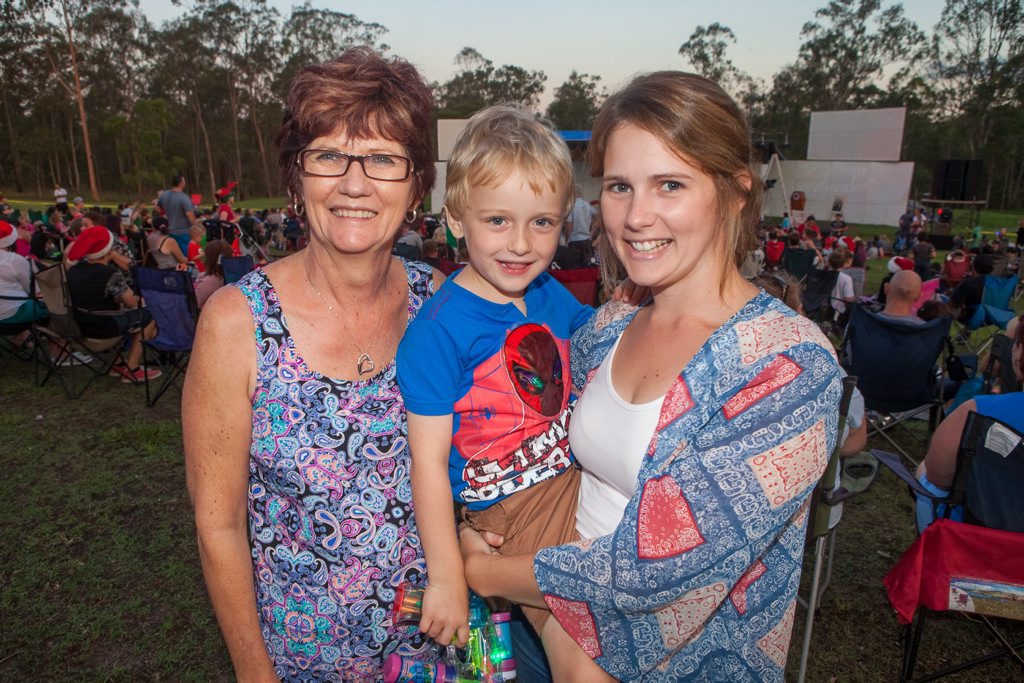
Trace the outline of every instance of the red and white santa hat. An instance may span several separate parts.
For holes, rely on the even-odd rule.
[[[912,270],[914,267],[914,262],[910,259],[903,257],[895,256],[888,263],[888,271],[893,274],[900,272],[902,270]]]
[[[15,229],[12,225],[5,221],[0,220],[0,249],[6,249],[15,243],[17,239],[17,233]]]
[[[67,261],[72,265],[83,259],[95,260],[103,257],[112,249],[114,242],[113,233],[104,226],[91,226],[83,230],[71,245],[67,253]]]

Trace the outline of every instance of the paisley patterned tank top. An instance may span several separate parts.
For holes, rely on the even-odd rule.
[[[256,269],[237,283],[249,303],[255,325],[258,373],[252,406],[248,520],[258,609],[263,636],[278,676],[287,681],[321,680],[355,682],[380,680],[383,659],[392,652],[412,656],[427,646],[418,634],[394,631],[387,616],[398,584],[408,581],[421,586],[425,581],[425,563],[413,515],[405,407],[397,384],[394,360],[369,379],[354,381],[329,378],[310,368],[296,349],[273,285],[262,271]],[[403,261],[408,281],[408,314],[411,321],[432,292],[431,269],[423,264]]]

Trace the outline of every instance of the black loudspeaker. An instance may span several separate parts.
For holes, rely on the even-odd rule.
[[[952,250],[953,248],[954,239],[952,235],[931,233],[929,236],[929,242],[934,246],[936,250]]]
[[[931,197],[935,199],[957,201],[973,200],[977,198],[982,189],[983,169],[983,160],[937,160],[934,164]]]

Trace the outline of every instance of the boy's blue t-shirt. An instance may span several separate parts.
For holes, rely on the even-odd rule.
[[[594,309],[578,302],[574,296],[549,274],[544,273],[530,284],[525,293],[526,316],[514,304],[499,304],[480,298],[449,278],[421,310],[404,335],[397,354],[397,377],[408,411],[422,415],[453,415],[452,445],[449,460],[449,477],[454,498],[472,510],[482,510],[514,493],[554,476],[571,466],[567,435],[570,387],[568,341],[574,330],[586,322]]]

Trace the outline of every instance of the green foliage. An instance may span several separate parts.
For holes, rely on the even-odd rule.
[[[573,70],[567,80],[555,90],[554,98],[547,110],[547,116],[559,130],[589,130],[606,93],[598,90],[600,77],[584,73],[580,74]]]
[[[514,103],[530,108],[536,107],[547,76],[541,71],[529,71],[516,65],[505,65],[498,68],[472,47],[464,47],[454,60],[460,70],[454,77],[442,85],[434,84],[434,93],[437,106],[437,119],[466,118],[482,108],[492,105]]]
[[[17,194],[41,196],[58,180],[74,194],[90,196],[86,143],[90,144],[98,189],[109,195],[146,197],[165,184],[170,174],[184,172],[191,190],[206,196],[228,180],[238,180],[242,197],[278,195],[273,146],[288,85],[301,67],[333,58],[352,45],[367,45],[386,52],[386,27],[343,11],[316,7],[308,0],[283,13],[267,0],[200,0],[178,3],[182,14],[158,27],[149,24],[135,0],[0,0],[0,21],[6,38],[0,56],[0,169],[0,188]],[[804,158],[811,111],[857,108],[907,107],[902,159],[916,162],[912,196],[929,191],[934,159],[981,158],[987,170],[982,194],[992,208],[1024,206],[1024,4],[1021,0],[945,0],[940,21],[928,32],[907,19],[899,0],[825,0],[802,26],[798,57],[763,82],[739,70],[729,57],[737,41],[731,28],[717,22],[695,27],[679,47],[680,65],[719,82],[745,108],[758,137],[790,143],[783,153],[790,159]],[[536,111],[546,86],[546,74],[515,65],[498,65],[468,46],[456,54],[454,76],[433,86],[438,118],[463,118],[490,104],[516,102]],[[547,113],[561,128],[588,128],[604,94],[597,76],[577,70],[555,89]]]
[[[1001,187],[1000,204],[1014,206],[1024,201],[1024,122],[1024,4],[1019,0],[947,0],[928,49],[929,67],[934,83],[937,118],[946,123],[948,156],[985,159],[988,164],[990,181],[997,181]]]

